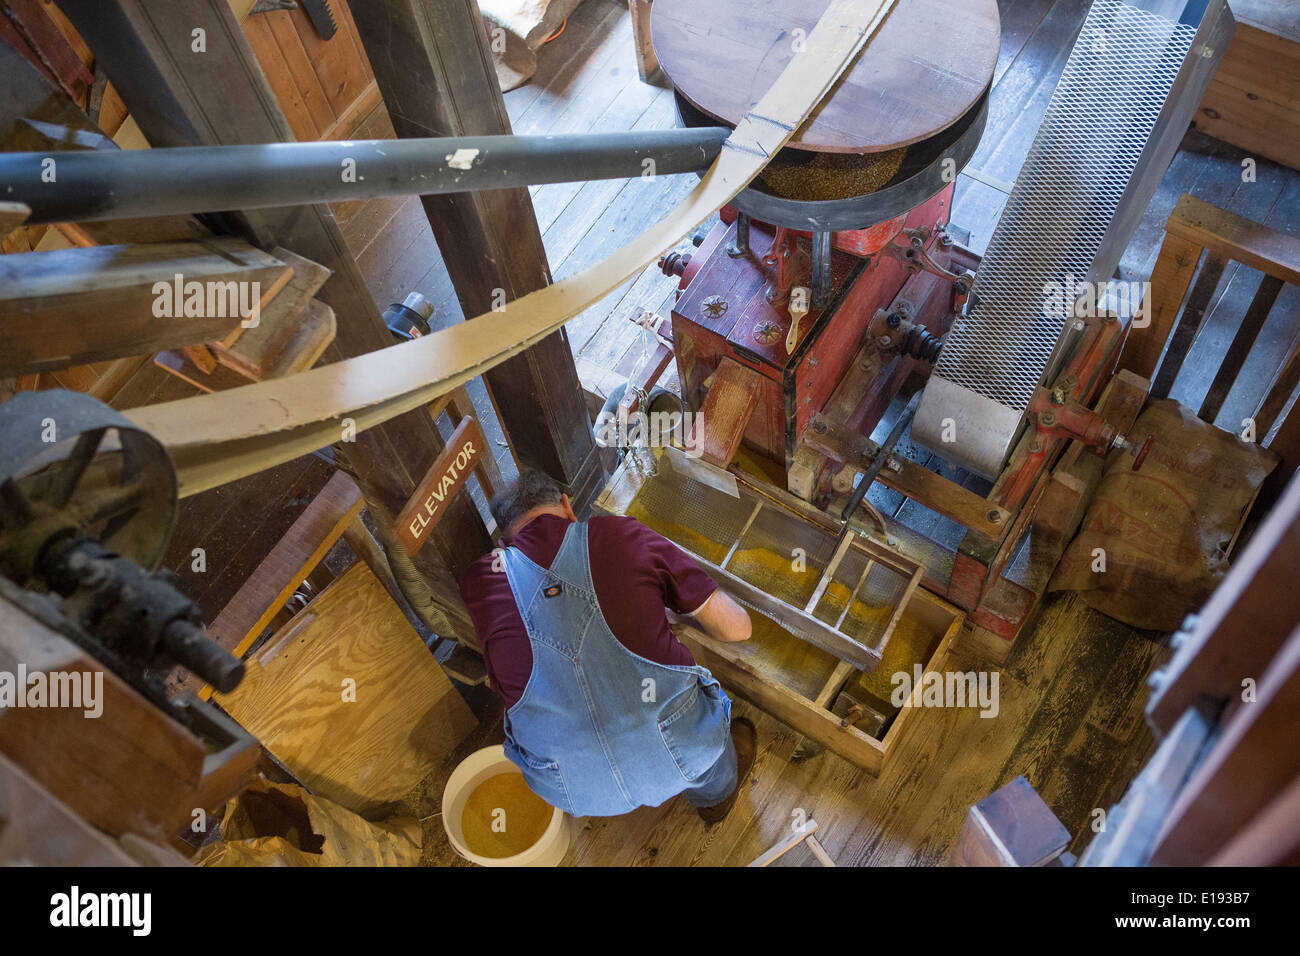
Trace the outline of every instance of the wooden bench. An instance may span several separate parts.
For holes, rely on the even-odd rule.
[[[1167,397],[1206,318],[1228,261],[1235,261],[1264,273],[1252,302],[1243,317],[1197,416],[1213,424],[1285,284],[1300,285],[1300,238],[1270,228],[1185,194],[1167,221],[1165,238],[1152,273],[1148,295],[1149,325],[1130,331],[1118,367],[1152,380],[1150,399]],[[1278,454],[1282,461],[1261,490],[1256,507],[1266,507],[1276,500],[1287,480],[1300,468],[1300,413],[1283,414],[1300,381],[1300,346],[1299,342],[1280,362],[1269,386],[1250,417],[1257,442]]]

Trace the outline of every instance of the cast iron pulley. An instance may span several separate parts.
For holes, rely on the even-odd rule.
[[[20,393],[0,406],[0,446],[6,450],[0,471],[0,571],[22,586],[38,573],[42,553],[51,542],[70,535],[90,537],[108,549],[152,571],[161,560],[174,522],[177,506],[177,485],[174,468],[164,448],[152,437],[117,412],[88,395],[62,390]]]
[[[177,482],[174,467],[164,447],[122,415],[87,395],[61,390],[21,393],[0,406],[0,440],[6,456],[0,464],[0,573],[23,589],[60,595],[59,608],[76,633],[86,633],[103,660],[140,688],[145,670],[179,663],[221,691],[233,690],[242,676],[243,664],[204,635],[197,607],[174,586],[171,572],[155,570],[164,554],[177,511]]]

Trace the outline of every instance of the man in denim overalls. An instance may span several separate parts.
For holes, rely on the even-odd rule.
[[[742,641],[750,636],[749,616],[674,545],[629,517],[600,517],[578,523],[567,496],[544,473],[528,470],[494,497],[490,508],[508,546],[476,562],[460,585],[483,646],[492,685],[507,701],[505,750],[537,795],[574,816],[612,816],[683,795],[710,825],[726,816],[752,767],[756,749],[755,727],[744,718],[731,719],[731,702],[708,670],[698,665],[668,629],[667,610],[689,615],[698,626],[720,641]]]

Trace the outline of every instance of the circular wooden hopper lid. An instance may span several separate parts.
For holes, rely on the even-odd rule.
[[[992,80],[1000,49],[1000,19],[996,0],[899,0],[858,60],[819,109],[789,142],[791,146],[826,152],[877,152],[905,146],[934,136],[958,120],[980,99]],[[655,0],[652,9],[652,40],[659,62],[681,95],[701,111],[733,127],[762,96],[796,55],[816,55],[816,50],[794,51],[799,40],[805,41],[831,0]]]

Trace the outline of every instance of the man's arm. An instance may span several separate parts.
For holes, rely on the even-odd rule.
[[[719,588],[696,610],[689,615],[706,633],[718,640],[725,642],[740,642],[751,638],[752,626],[748,612]]]

